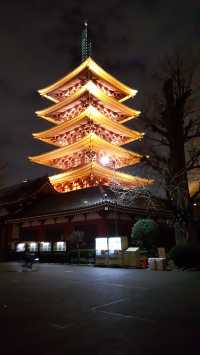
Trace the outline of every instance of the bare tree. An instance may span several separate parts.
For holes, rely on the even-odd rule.
[[[145,208],[145,210],[149,213],[157,207],[154,199],[151,193],[146,186],[129,188],[122,186],[114,179],[113,180],[111,187],[112,192],[114,193],[115,199],[116,204],[119,205],[127,207],[137,207],[137,203],[139,202],[143,205],[140,207]]]
[[[177,54],[172,57],[166,58],[159,76],[158,75],[161,89],[159,93],[150,98],[150,104],[144,112],[144,119],[147,132],[146,136],[150,143],[150,156],[149,163],[156,172],[160,181],[165,189],[167,197],[176,218],[175,227],[177,241],[182,241],[194,238],[193,217],[193,198],[189,192],[189,180],[200,171],[200,98],[200,89],[198,85],[198,67],[195,62],[189,63],[183,55]]]

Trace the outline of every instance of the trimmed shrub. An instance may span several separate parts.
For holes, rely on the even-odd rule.
[[[142,219],[137,221],[134,225],[132,229],[131,236],[133,243],[139,245],[143,248],[147,250],[151,255],[155,254],[155,250],[158,243],[159,228],[157,223],[154,220],[150,219]]]
[[[169,252],[169,257],[174,263],[177,267],[184,268],[199,268],[200,266],[200,247],[199,245],[191,244],[180,244],[182,245],[177,245],[171,249],[170,254]]]

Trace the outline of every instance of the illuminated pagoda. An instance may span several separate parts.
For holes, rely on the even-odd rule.
[[[40,95],[52,101],[52,105],[45,109],[36,112],[37,116],[46,119],[55,125],[51,128],[39,133],[33,133],[34,138],[57,147],[51,151],[28,159],[33,162],[62,170],[62,172],[48,178],[55,190],[62,193],[100,185],[111,186],[114,178],[122,187],[140,187],[150,183],[148,179],[133,176],[118,170],[127,166],[132,166],[140,162],[143,157],[139,154],[126,149],[123,145],[142,138],[143,134],[128,128],[122,124],[138,116],[140,112],[125,105],[124,101],[136,95],[137,91],[128,87],[116,79],[100,67],[91,57],[91,46],[87,34],[87,25],[86,23],[82,44],[82,61],[81,65],[57,82],[39,91]]]
[[[91,57],[91,46],[88,40],[87,26],[85,27],[82,40],[82,62],[79,67],[55,83],[39,91],[42,96],[50,100],[53,105],[36,113],[38,116],[47,120],[52,123],[52,128],[32,135],[36,138],[52,147],[49,152],[29,158],[32,162],[42,164],[59,170],[57,174],[50,177],[45,176],[32,180],[26,180],[12,187],[1,189],[0,194],[0,223],[1,227],[0,250],[13,257],[16,252],[17,259],[26,246],[38,256],[40,261],[84,262],[88,263],[94,262],[95,238],[99,236],[130,236],[133,225],[138,219],[151,215],[156,218],[157,222],[163,223],[163,219],[170,220],[171,216],[164,203],[156,198],[152,199],[154,207],[150,211],[145,198],[139,197],[129,204],[124,204],[117,200],[115,190],[116,185],[133,188],[150,184],[152,180],[144,179],[127,174],[122,171],[123,167],[133,166],[143,159],[141,155],[125,148],[126,144],[143,138],[143,134],[126,127],[124,123],[131,119],[138,117],[140,112],[123,104],[126,100],[136,95],[137,91],[128,87],[103,70]]]

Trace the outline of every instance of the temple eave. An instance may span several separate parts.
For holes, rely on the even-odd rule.
[[[113,109],[118,111],[132,118],[138,116],[140,113],[140,111],[135,110],[129,107],[128,107],[114,99],[108,96],[104,93],[102,93],[100,89],[98,89],[96,85],[90,81],[88,83],[77,92],[73,95],[67,98],[62,101],[55,104],[45,109],[38,111],[36,111],[37,116],[48,119],[49,115],[50,114],[56,112],[62,109],[67,106],[72,104],[78,100],[85,94],[87,94],[92,95],[95,99],[100,100],[100,102],[104,105],[112,107]]]
[[[88,132],[88,121],[90,126],[93,125],[97,125],[98,131],[101,129],[107,132],[111,132],[115,135],[120,135],[126,137],[126,140],[119,141],[118,145],[123,145],[135,140],[140,139],[144,136],[144,134],[126,127],[117,122],[112,121],[104,115],[94,108],[89,108],[85,109],[79,116],[74,118],[69,121],[66,121],[61,124],[41,132],[33,133],[34,138],[43,140],[51,144],[55,144],[55,145],[62,146],[62,144],[57,144],[53,140],[55,136],[61,136],[64,134],[72,134],[69,132],[74,131],[78,128],[82,130],[83,127],[86,126]],[[94,131],[93,127],[91,128],[98,136],[99,134]]]
[[[58,99],[54,99],[56,98],[51,95],[55,90],[57,90],[68,83],[68,82],[72,81],[82,73],[86,69],[90,71],[99,78],[104,80],[120,91],[123,95],[122,99],[118,101],[124,101],[131,97],[135,96],[137,92],[137,90],[133,89],[122,83],[104,70],[98,65],[95,63],[93,59],[89,57],[78,67],[70,73],[59,80],[55,83],[46,87],[46,88],[41,89],[38,91],[40,95],[45,97],[55,102],[60,100]]]
[[[109,163],[112,165],[115,160],[116,163],[118,159],[122,161],[119,165],[119,167],[126,165],[132,165],[141,160],[142,156],[139,154],[128,150],[122,147],[116,146],[110,143],[99,137],[95,133],[90,133],[85,137],[78,141],[70,145],[65,146],[43,154],[33,157],[28,158],[33,162],[53,166],[60,169],[60,165],[56,166],[54,163],[55,160],[71,159],[78,162],[80,161],[79,165],[83,160],[83,165],[87,160],[91,160],[95,159],[100,160],[105,156],[107,157]],[[61,169],[66,168],[64,163]]]
[[[100,184],[110,186],[114,184],[115,178],[118,184],[124,187],[134,188],[137,187],[143,187],[146,185],[152,184],[153,180],[146,179],[137,177],[124,173],[113,170],[102,166],[97,163],[91,163],[79,168],[75,168],[67,171],[67,172],[56,175],[49,177],[51,183],[55,190],[59,192],[66,192],[78,189],[95,186],[102,185]]]

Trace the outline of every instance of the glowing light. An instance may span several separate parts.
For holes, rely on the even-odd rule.
[[[50,252],[51,250],[51,243],[49,242],[41,242],[40,245],[40,251],[45,252]]]
[[[107,250],[108,249],[108,245],[107,238],[96,238],[96,244],[95,249],[99,251],[103,250]]]
[[[54,246],[54,250],[56,251],[60,251],[61,252],[62,251],[66,251],[66,243],[63,241],[58,241],[60,242],[56,242]]]
[[[16,251],[19,252],[24,252],[25,250],[25,243],[18,243],[16,247]]]
[[[36,252],[37,250],[37,243],[35,242],[30,242],[29,244],[29,248],[30,252]]]
[[[112,237],[108,239],[109,250],[113,251],[116,250],[120,250],[122,249],[121,244],[121,238],[119,237]]]
[[[100,159],[101,164],[105,165],[109,164],[110,160],[110,159],[107,155],[103,155]]]

